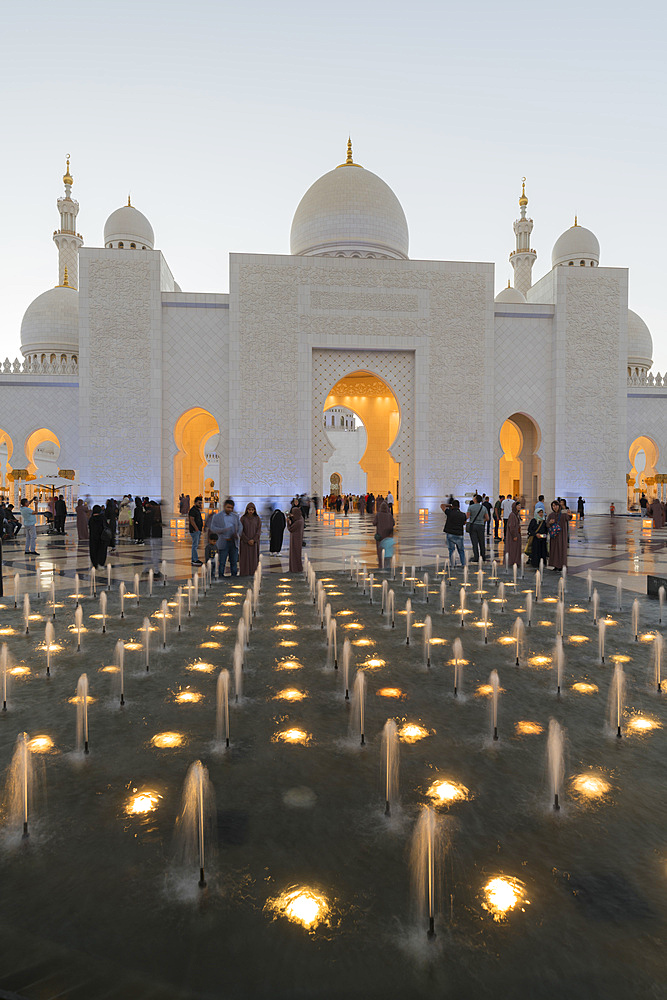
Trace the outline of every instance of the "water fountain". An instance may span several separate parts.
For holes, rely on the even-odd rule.
[[[83,626],[83,609],[81,605],[78,605],[75,609],[74,619],[75,621],[75,627],[77,634],[77,652],[80,652],[81,648],[81,634]]]
[[[331,604],[327,603],[324,610],[324,616],[322,624],[322,628],[326,630],[327,636],[328,636],[329,627],[329,623],[331,619],[332,613]]]
[[[118,675],[120,686],[120,705],[124,706],[125,702],[124,693],[124,660],[125,646],[123,640],[120,639],[116,641],[114,659],[118,671]]]
[[[383,728],[382,737],[382,750],[383,780],[385,792],[385,815],[390,816],[392,804],[395,808],[398,799],[399,779],[399,740],[397,723],[392,719],[388,719]]]
[[[638,639],[639,611],[639,601],[636,597],[633,601],[631,614],[632,618],[632,633],[636,643]]]
[[[489,614],[489,606],[486,600],[482,602],[481,617],[483,626],[484,638],[484,643],[488,645],[488,636]]]
[[[498,565],[495,559],[492,562],[490,579],[497,587],[498,581]]]
[[[553,717],[549,723],[547,743],[547,767],[550,783],[551,800],[554,808],[557,812],[560,808],[559,798],[561,794],[564,772],[564,734],[560,725]]]
[[[178,586],[176,594],[177,620],[177,631],[181,633],[182,620],[182,587]]]
[[[426,615],[424,624],[423,635],[423,651],[425,662],[427,669],[430,668],[431,662],[430,654],[432,634],[432,621],[430,615]]]
[[[52,646],[55,640],[55,633],[53,624],[50,621],[45,624],[45,636],[44,643],[46,651],[46,677],[50,676],[50,668],[51,662]]]
[[[425,600],[425,603],[429,603],[429,574],[424,572],[423,577],[423,584]]]
[[[665,598],[665,587],[661,585],[658,590],[659,602],[659,622],[661,625],[663,614],[663,609]]]
[[[19,573],[15,573],[13,578],[14,592],[14,609],[18,608],[18,600],[20,593],[20,577]]]
[[[517,582],[517,576],[518,568],[516,563],[514,563],[513,566],[513,585],[515,589],[515,593],[516,592]]]
[[[148,618],[144,618],[142,630],[143,632],[143,642],[145,666],[147,673],[150,668],[149,660],[150,656],[150,622]]]
[[[653,645],[653,651],[654,673],[655,682],[658,693],[662,692],[661,667],[664,640],[663,637],[660,633],[657,633],[654,638]]]
[[[190,581],[185,585],[187,592],[188,613],[188,617],[191,617],[192,607],[192,599],[193,589],[192,582]]]
[[[335,617],[331,616],[328,622],[327,629],[327,668],[333,666],[334,669],[338,670],[337,645],[337,627]]]
[[[167,560],[163,559],[160,564],[160,572],[162,577],[163,587],[166,587],[167,583]]]
[[[410,597],[406,601],[405,611],[406,621],[406,645],[410,644],[411,635],[412,627],[412,603]]]
[[[9,768],[5,793],[7,824],[11,829],[22,829],[22,839],[26,840],[29,836],[29,816],[33,806],[34,788],[34,770],[29,746],[27,733],[23,732],[18,737],[15,744],[15,748]]]
[[[112,573],[112,566],[109,561],[107,564],[107,591],[111,591]]]
[[[237,625],[237,644],[243,651],[246,647],[246,631],[244,619],[240,618]]]
[[[565,596],[565,582],[562,575],[558,582],[557,597],[560,602],[564,602]]]
[[[416,585],[417,581],[416,574],[416,569],[415,565],[412,565],[410,578],[412,582],[412,590],[414,595],[416,592]]]
[[[557,633],[562,637],[564,637],[565,608],[563,600],[558,600],[556,608]]]
[[[50,602],[52,610],[52,617],[54,621],[56,617],[56,609],[55,586],[55,577],[53,572],[51,576],[50,591]]]
[[[515,643],[516,666],[520,666],[520,657],[523,647],[525,631],[524,623],[521,617],[517,615],[513,628],[513,635]]]
[[[535,575],[535,600],[537,604],[541,599],[541,594],[542,574],[538,568]]]
[[[249,596],[246,596],[242,608],[242,614],[246,629],[246,636],[249,636],[250,632],[252,629],[252,592],[249,590]]]
[[[603,665],[605,661],[605,642],[606,622],[604,619],[600,619],[598,625],[598,644],[600,661]]]
[[[169,615],[168,608],[168,603],[166,599],[161,602],[161,615],[162,637],[162,641],[163,649],[166,649],[167,629],[167,623]]]
[[[345,694],[345,700],[349,700],[349,683],[351,660],[351,644],[350,639],[346,638],[343,645],[342,664],[343,662],[343,683]]]
[[[446,556],[444,560],[443,569],[443,578],[447,578],[448,583],[451,583],[451,562],[449,556]]]
[[[24,614],[25,634],[28,635],[29,633],[30,611],[31,613],[30,599],[29,594],[25,592],[24,599]]]
[[[437,582],[437,578],[440,574],[440,554],[436,552],[435,569],[435,574],[436,580]]]
[[[531,628],[532,614],[533,597],[531,590],[525,594],[526,613],[527,625]]]
[[[210,854],[215,838],[215,793],[208,775],[208,771],[200,761],[196,761],[189,767],[184,784],[181,811],[176,822],[176,840],[178,860],[185,865],[197,863],[199,868],[199,888],[204,889],[207,884],[205,878],[206,857]],[[210,848],[207,853],[207,842]]]
[[[366,566],[364,565],[363,573],[362,578],[362,593],[365,597],[366,593],[366,589],[368,584],[368,574]]]
[[[326,594],[322,585],[320,583],[317,595],[317,612],[320,619],[321,629],[324,629],[324,618],[325,612]]]
[[[554,650],[554,663],[556,668],[557,694],[560,698],[563,681],[564,655],[564,650],[562,637],[559,634],[556,638]]]
[[[2,711],[7,712],[8,688],[8,681],[9,659],[8,648],[6,643],[3,643],[0,652],[0,672],[2,676],[2,694],[3,700]]]
[[[441,875],[444,850],[443,849],[442,822],[431,807],[426,805],[422,807],[412,838],[410,861],[412,881],[412,894],[419,920],[426,916],[428,920],[428,938],[435,937],[436,894]]]
[[[119,585],[120,612],[121,619],[124,619],[124,608],[125,594],[126,590],[124,582],[121,581]]]
[[[463,566],[463,577],[462,582],[464,587],[467,587],[469,584],[469,568],[466,562]]]
[[[521,552],[521,560],[520,564],[521,568],[520,573],[522,581],[525,575],[525,568],[527,560],[526,552]]]
[[[616,734],[617,738],[622,738],[622,720],[625,702],[625,687],[626,689],[625,677],[622,664],[618,661],[615,666],[610,692],[609,701],[609,721],[612,728],[616,728]]]
[[[78,573],[75,573],[74,582],[74,587],[75,591],[74,596],[76,600],[75,608],[79,606],[80,597],[82,596],[80,590],[80,578]]]
[[[76,695],[77,742],[76,743],[77,749],[87,755],[89,751],[88,708],[88,681],[87,674],[83,673],[80,677],[77,684]]]
[[[446,580],[444,576],[440,584],[440,605],[441,613],[445,613],[445,600],[446,584]]]
[[[464,623],[466,596],[465,588],[461,586],[460,591],[460,605],[459,609],[460,619],[460,627],[463,628],[464,627]]]
[[[454,676],[454,697],[458,697],[458,690],[461,685],[461,674],[463,655],[463,648],[460,638],[456,638],[453,642]]]
[[[498,599],[500,603],[500,610],[503,614],[505,610],[505,603],[506,599],[505,592],[505,583],[501,582],[498,588]]]
[[[405,563],[402,564],[401,575],[401,585],[404,589],[405,587],[406,575],[406,570]]]
[[[392,581],[396,580],[397,561],[395,554],[391,558],[390,568],[391,573],[391,577]]]
[[[230,681],[229,670],[223,669],[219,672],[216,688],[216,738],[220,743],[224,736],[226,748],[230,745],[229,689]]]
[[[393,588],[388,590],[386,600],[386,617],[391,623],[392,630],[395,626],[395,594]]]
[[[234,647],[233,658],[234,686],[235,694],[235,700],[237,704],[242,696],[243,686],[243,664],[244,660],[243,645],[239,639]]]
[[[199,607],[199,577],[196,571],[192,576],[192,585],[194,596],[194,601],[195,607]]]
[[[152,566],[148,573],[148,589],[149,597],[153,597],[154,573]]]
[[[596,625],[598,624],[599,603],[599,595],[597,589],[595,589],[592,596],[593,618],[593,624]]]
[[[106,632],[107,608],[107,595],[105,591],[100,591],[100,614],[102,621],[102,633],[105,634]]]
[[[368,580],[369,590],[369,603],[372,605],[374,602],[374,573],[370,572]]]
[[[365,745],[365,712],[366,678],[363,670],[357,670],[353,690],[352,709],[350,719],[351,732],[358,732],[360,735],[360,741],[361,745]]]
[[[504,558],[504,571],[505,575],[509,575],[509,553],[505,553]]]
[[[90,597],[93,598],[97,596],[96,579],[96,570],[94,566],[92,566],[90,572],[89,583]]]
[[[136,606],[139,607],[140,601],[140,577],[139,573],[134,573],[134,591],[136,599]]]
[[[592,571],[590,568],[587,572],[587,578],[588,601],[590,604],[592,594],[593,584],[593,580]]]
[[[619,576],[617,579],[616,587],[617,603],[617,609],[619,612],[622,611],[622,592],[623,588],[622,583],[622,578]]]
[[[494,669],[490,675],[489,681],[491,689],[492,705],[492,718],[493,740],[498,741],[498,716],[499,680],[498,672]]]

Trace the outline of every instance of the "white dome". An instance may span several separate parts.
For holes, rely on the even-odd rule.
[[[381,178],[358,165],[349,163],[328,172],[318,179],[308,190],[299,203],[292,222],[290,243],[292,255],[346,256],[407,259],[409,242],[407,222],[402,208],[395,194]]]
[[[23,354],[57,352],[78,353],[78,291],[68,286],[58,286],[41,294],[30,304],[23,317],[21,328],[21,349]]]
[[[575,219],[575,225],[563,233],[555,243],[552,252],[552,267],[571,264],[581,266],[597,266],[599,262],[600,250],[599,243],[595,235],[589,230],[578,225]]]
[[[632,310],[628,310],[628,366],[642,368],[649,370],[652,365],[653,342],[649,329],[641,317]]]
[[[495,298],[495,302],[500,303],[526,303],[526,296],[519,290],[509,286],[501,290]]]
[[[152,226],[146,217],[133,206],[128,204],[114,211],[107,219],[104,229],[104,246],[123,244],[125,249],[153,249],[155,240]]]

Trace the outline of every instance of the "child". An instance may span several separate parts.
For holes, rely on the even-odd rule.
[[[383,553],[384,551],[384,568],[388,570],[390,566],[392,558],[394,554],[394,546],[395,544],[393,536],[387,536],[380,543],[380,548]]]
[[[207,564],[209,559],[212,561],[212,578],[215,578],[215,558],[217,551],[217,544],[218,535],[214,533],[210,533],[208,537],[209,539],[205,549],[205,564]]]

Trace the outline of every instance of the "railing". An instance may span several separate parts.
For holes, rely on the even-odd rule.
[[[25,360],[21,361],[17,357],[13,362],[6,358],[1,367],[0,372],[3,374],[35,374],[58,375],[74,375],[78,374],[78,361],[73,359],[65,362],[38,362]]]
[[[648,374],[628,376],[627,385],[634,387],[660,387],[667,388],[667,372],[663,376],[659,373],[654,374],[650,373]]]

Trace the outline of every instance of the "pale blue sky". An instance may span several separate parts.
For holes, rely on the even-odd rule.
[[[18,354],[21,316],[33,297],[57,282],[56,251],[50,236],[59,223],[54,200],[61,194],[65,152],[71,152],[80,231],[88,245],[101,245],[104,219],[132,193],[132,202],[151,219],[159,246],[183,290],[227,291],[229,251],[288,253],[291,218],[301,195],[316,178],[343,160],[348,132],[352,135],[356,160],[386,179],[401,201],[410,226],[410,257],[494,261],[497,290],[507,283],[521,175],[526,175],[537,257],[535,278],[549,269],[552,243],[577,215],[601,240],[601,265],[630,267],[630,304],[647,322],[654,338],[654,370],[667,370],[667,329],[664,285],[666,32],[665,5],[606,3],[411,3],[338,0],[334,3],[235,3],[72,0],[62,4],[41,1],[4,7],[0,62],[5,173],[4,233],[0,248],[3,307],[0,356]]]

